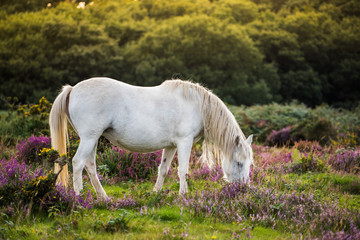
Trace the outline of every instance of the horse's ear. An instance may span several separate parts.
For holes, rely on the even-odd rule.
[[[253,137],[253,135],[251,135],[247,138],[246,142],[250,145],[251,145]]]
[[[239,146],[240,141],[240,137],[238,136],[236,136],[235,141],[235,145],[238,146]]]

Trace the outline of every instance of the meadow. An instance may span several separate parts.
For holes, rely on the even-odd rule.
[[[201,141],[194,145],[190,162],[190,170],[188,178],[189,192],[182,196],[178,195],[177,161],[175,157],[161,193],[153,193],[161,151],[147,154],[130,153],[113,146],[106,139],[100,138],[97,155],[97,170],[105,190],[110,198],[105,201],[99,201],[85,173],[84,176],[84,189],[81,195],[75,195],[74,190],[55,185],[56,174],[52,170],[54,161],[70,161],[79,143],[78,136],[70,129],[69,156],[59,156],[55,150],[51,149],[47,119],[51,104],[43,97],[36,105],[18,105],[15,99],[8,99],[8,111],[1,111],[0,168],[0,239],[231,239],[360,239],[360,162],[359,131],[360,107],[350,110],[335,109],[325,105],[311,108],[295,103],[284,105],[275,104],[247,107],[230,107],[246,136],[254,132],[257,142],[253,144],[254,160],[249,183],[226,183],[222,178],[223,174],[220,165],[210,169],[199,162]]]

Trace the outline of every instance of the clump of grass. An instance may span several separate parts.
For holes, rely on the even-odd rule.
[[[104,221],[99,220],[95,221],[94,225],[94,229],[97,231],[101,230],[113,233],[119,231],[125,231],[129,229],[129,228],[128,224],[132,218],[132,216],[129,212],[123,211],[116,216],[108,216],[106,220]]]

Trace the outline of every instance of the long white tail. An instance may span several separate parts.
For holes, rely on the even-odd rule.
[[[73,87],[67,85],[63,87],[61,93],[57,97],[54,102],[52,108],[50,112],[49,120],[51,140],[51,144],[54,149],[57,150],[60,155],[67,153],[66,145],[68,137],[67,125],[68,97]],[[68,186],[68,168],[67,163],[63,168],[57,179],[57,184],[61,184],[66,187]],[[59,164],[55,162],[55,168],[54,172],[57,173],[61,169]]]

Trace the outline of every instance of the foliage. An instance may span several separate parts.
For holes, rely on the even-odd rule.
[[[6,102],[9,109],[5,114],[1,116],[0,120],[1,120],[0,130],[2,138],[8,142],[14,144],[18,138],[25,138],[29,137],[33,135],[49,135],[48,120],[48,116],[52,105],[45,97],[41,97],[37,104],[26,104],[22,105],[17,98],[9,98]]]
[[[41,159],[40,157],[42,152],[44,148],[50,148],[50,138],[44,136],[40,137],[34,136],[32,136],[27,139],[23,140],[18,143],[16,147],[17,151],[16,157],[18,161],[22,161],[28,163],[41,163]],[[42,154],[45,155],[45,152]],[[28,162],[31,161],[33,162]]]
[[[31,170],[31,167],[24,162],[20,162],[13,158],[9,160],[5,159],[1,160],[0,183],[0,190],[1,194],[0,201],[0,206],[5,206],[10,203],[20,201],[24,197],[24,192],[22,192],[22,187],[28,186],[28,183],[35,179],[43,177],[43,172],[41,169]],[[30,199],[25,199],[28,204],[31,201],[32,197],[28,198]],[[39,194],[35,191],[30,194]]]
[[[289,166],[288,172],[300,173],[304,173],[309,171],[316,172],[323,172],[327,171],[327,167],[324,161],[323,161],[318,157],[313,155],[313,153],[305,154],[300,154],[297,150],[293,150],[293,158],[294,162]]]
[[[141,181],[149,179],[154,176],[157,172],[157,167],[160,163],[161,159],[161,151],[145,154],[131,153],[116,147],[111,148],[113,149],[108,149],[102,154],[98,157],[99,166],[98,169],[103,173],[105,173],[109,176],[118,176],[118,181],[131,180],[137,180]]]
[[[128,226],[130,219],[131,221],[131,217],[128,216],[131,215],[127,212],[125,211],[123,212],[118,214],[118,216],[108,216],[106,220],[107,221],[102,222],[98,220],[98,221],[95,222],[94,228],[97,230],[104,230],[110,232],[123,231],[128,229],[130,227]]]
[[[290,134],[291,126],[289,126],[284,128],[279,130],[280,131],[273,130],[269,136],[267,137],[266,142],[269,145],[280,145],[278,146],[295,141],[291,138]]]
[[[0,182],[0,186],[3,186],[9,184],[14,184],[18,187],[19,184],[21,184],[26,181],[31,179],[33,173],[30,169],[29,171],[29,166],[24,162],[20,162],[14,158],[9,159],[11,160],[3,159],[1,161]],[[41,174],[41,171],[35,171],[35,176]]]
[[[245,135],[255,134],[255,140],[259,142],[265,142],[270,145],[276,144],[281,145],[287,143],[291,145],[296,141],[305,140],[317,141],[323,145],[338,140],[341,146],[341,139],[349,138],[346,142],[353,138],[351,141],[353,145],[359,140],[360,133],[359,124],[360,115],[358,110],[350,111],[342,109],[335,109],[326,105],[319,106],[313,109],[294,102],[294,103],[284,105],[274,104],[276,103],[266,105],[246,107],[242,106],[238,107],[230,106],[230,110],[232,111]],[[351,131],[352,137],[347,137]]]
[[[79,1],[39,0],[15,1],[0,3],[0,59],[0,78],[2,82],[0,97],[17,96],[21,102],[33,102],[44,94],[48,99],[53,100],[60,86],[66,83],[73,85],[81,80],[96,76],[109,76],[132,84],[153,85],[175,76],[203,83],[231,105],[278,102],[289,102],[294,99],[312,106],[325,102],[332,105],[350,108],[357,105],[360,99],[358,80],[360,75],[359,40],[359,2],[353,0],[346,3],[337,0],[295,1],[251,0],[237,1],[231,0],[211,1],[195,0],[167,1],[163,0],[147,1]],[[3,101],[0,108],[5,108]]]
[[[335,154],[331,154],[328,159],[329,163],[334,170],[340,171],[344,171],[348,173],[352,173],[356,174],[360,173],[360,151],[358,150],[354,150],[338,149]]]
[[[337,146],[345,146],[356,147],[358,144],[358,140],[356,134],[353,132],[351,132],[347,131],[349,132],[339,134],[337,137],[337,140],[333,140],[331,141],[332,145]]]

